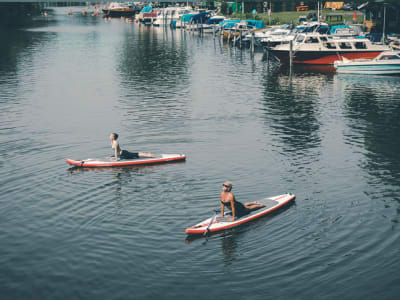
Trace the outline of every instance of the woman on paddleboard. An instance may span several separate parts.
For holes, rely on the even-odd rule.
[[[222,184],[221,201],[221,213],[220,217],[224,217],[224,210],[225,206],[232,211],[232,218],[228,221],[234,221],[235,217],[239,218],[249,213],[254,210],[258,209],[266,205],[256,202],[250,202],[242,204],[236,200],[234,195],[231,191],[232,187],[232,182],[227,181]]]
[[[155,155],[151,153],[134,152],[130,152],[126,150],[121,150],[118,140],[117,140],[119,135],[116,133],[111,133],[110,135],[111,145],[114,150],[114,152],[115,160],[122,159],[136,159],[140,157],[155,157]]]

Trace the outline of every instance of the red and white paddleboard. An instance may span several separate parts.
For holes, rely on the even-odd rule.
[[[231,217],[231,212],[226,212],[222,218],[219,217],[215,218],[216,217],[209,218],[193,226],[186,229],[184,233],[191,234],[204,234],[208,232],[215,232],[220,231],[238,226],[256,219],[268,214],[269,213],[276,210],[281,207],[295,199],[295,195],[289,193],[256,201],[265,205],[265,206],[246,215],[233,221],[228,221]]]
[[[184,161],[187,157],[183,154],[160,154],[153,158],[147,158],[149,157],[144,158],[132,159],[124,159],[116,161],[111,157],[106,158],[102,159],[91,159],[91,158],[84,160],[80,160],[66,159],[66,162],[77,167],[83,167],[87,168],[91,167],[95,168],[96,167],[120,167],[127,166],[148,165],[173,162]]]

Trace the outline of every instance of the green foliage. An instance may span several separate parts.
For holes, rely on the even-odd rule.
[[[262,18],[261,14],[257,14],[255,15],[251,13],[244,13],[246,14],[238,13],[233,13],[231,17],[234,19],[249,20],[262,20]]]
[[[259,13],[256,15],[249,13],[244,14],[238,13],[233,13],[231,17],[235,19],[251,19],[262,20],[265,25],[275,25],[288,24],[292,23],[294,24],[298,24],[298,20],[300,16],[306,16],[310,13],[315,13],[318,11],[312,10],[308,11],[294,12],[273,12],[269,18],[268,13]],[[344,14],[344,12],[336,11],[337,15],[343,13],[343,19],[344,23],[349,23],[353,22],[352,17],[353,19],[353,13]],[[357,19],[356,23],[363,23],[363,15],[358,12],[357,15]],[[322,13],[322,18],[325,19],[325,16],[333,12],[329,10],[324,10]],[[335,22],[329,25],[334,25]]]

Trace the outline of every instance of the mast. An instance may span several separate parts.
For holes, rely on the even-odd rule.
[[[384,7],[383,20],[383,30],[382,39],[382,43],[384,43],[385,39],[385,33],[386,17],[386,6],[384,2],[383,7]]]

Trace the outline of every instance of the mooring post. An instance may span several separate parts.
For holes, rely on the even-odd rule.
[[[293,60],[293,40],[290,40],[289,47],[289,55],[290,65],[290,69],[292,68]]]
[[[251,54],[254,55],[254,50],[255,44],[254,46],[255,40],[255,35],[254,31],[251,31]]]

